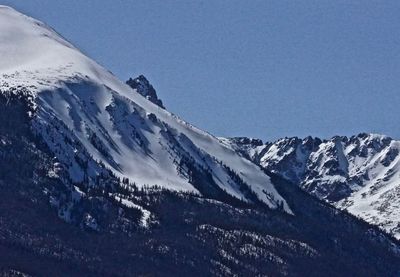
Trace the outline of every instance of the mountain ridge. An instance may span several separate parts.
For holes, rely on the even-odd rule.
[[[278,174],[296,184],[309,193],[334,205],[340,209],[345,209],[369,222],[377,225],[396,237],[400,237],[399,207],[400,203],[396,200],[399,194],[400,186],[399,150],[400,142],[384,135],[361,133],[354,136],[335,136],[330,139],[322,140],[318,138],[307,137],[303,139],[296,137],[280,139],[274,142],[268,142],[262,145],[255,145],[249,142],[243,143],[243,138],[235,139],[227,139],[226,142],[244,156],[264,168]]]

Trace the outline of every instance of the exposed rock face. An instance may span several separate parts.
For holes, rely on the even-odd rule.
[[[145,76],[141,75],[133,79],[131,78],[125,83],[127,84],[133,89],[146,98],[150,101],[162,108],[165,109],[162,102],[158,97],[156,91],[152,85],[150,83]]]

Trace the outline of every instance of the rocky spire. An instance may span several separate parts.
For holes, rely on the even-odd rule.
[[[150,101],[162,108],[165,109],[162,102],[158,97],[154,88],[149,82],[145,76],[141,75],[133,79],[131,78],[125,83],[128,85],[137,92],[148,99]]]

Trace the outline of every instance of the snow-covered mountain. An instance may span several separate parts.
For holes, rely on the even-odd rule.
[[[55,164],[65,172],[65,179],[74,184],[84,182],[92,186],[99,185],[98,177],[112,173],[129,183],[133,183],[137,186],[160,186],[171,190],[186,191],[217,198],[223,194],[248,202],[262,202],[271,208],[283,208],[286,212],[291,213],[290,208],[276,190],[269,178],[261,169],[226,146],[213,136],[193,126],[171,113],[165,110],[154,89],[143,76],[129,80],[126,84],[117,79],[114,75],[86,56],[52,29],[41,22],[24,15],[8,7],[0,6],[0,89],[5,93],[17,93],[22,89],[31,96],[35,109],[33,115],[32,128],[35,133],[47,146],[55,156]]]
[[[187,123],[165,109],[154,88],[144,76],[133,78],[124,83],[81,52],[46,25],[7,7],[0,7],[0,275],[5,276],[179,276],[311,276],[398,276],[400,272],[400,247],[398,242],[378,229],[305,193],[298,187],[254,163],[266,156],[263,166],[275,172],[285,172],[286,176],[298,181],[302,180],[308,159],[324,142],[315,139],[297,140],[288,144],[265,144],[255,139],[219,139]],[[343,154],[337,164],[329,161],[336,155],[322,148],[323,166],[309,167],[326,176],[335,174],[335,166],[344,171]],[[330,199],[340,199],[347,191],[325,192],[322,188],[315,190]],[[397,152],[388,155],[382,165],[392,164]],[[382,139],[379,145],[384,149],[388,139]],[[291,147],[299,148],[298,153],[290,154]]]
[[[280,139],[272,143],[263,143],[258,140],[244,138],[222,139],[225,143],[235,149],[244,156],[270,171],[276,173],[293,182],[300,185],[304,190],[331,203],[340,209],[344,209],[368,222],[379,226],[400,239],[400,142],[386,136],[366,133],[351,137],[337,136],[327,140],[309,137],[302,139],[296,137]]]

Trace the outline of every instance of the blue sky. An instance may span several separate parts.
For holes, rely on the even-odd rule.
[[[2,2],[49,24],[86,53],[124,80],[131,76],[143,74],[152,82],[167,108],[197,126],[219,136],[249,136],[272,140],[284,136],[308,136],[329,137],[335,135],[349,135],[361,132],[378,132],[400,139],[400,1],[201,1],[172,1],[72,0],[66,1],[44,0],[12,0]]]

